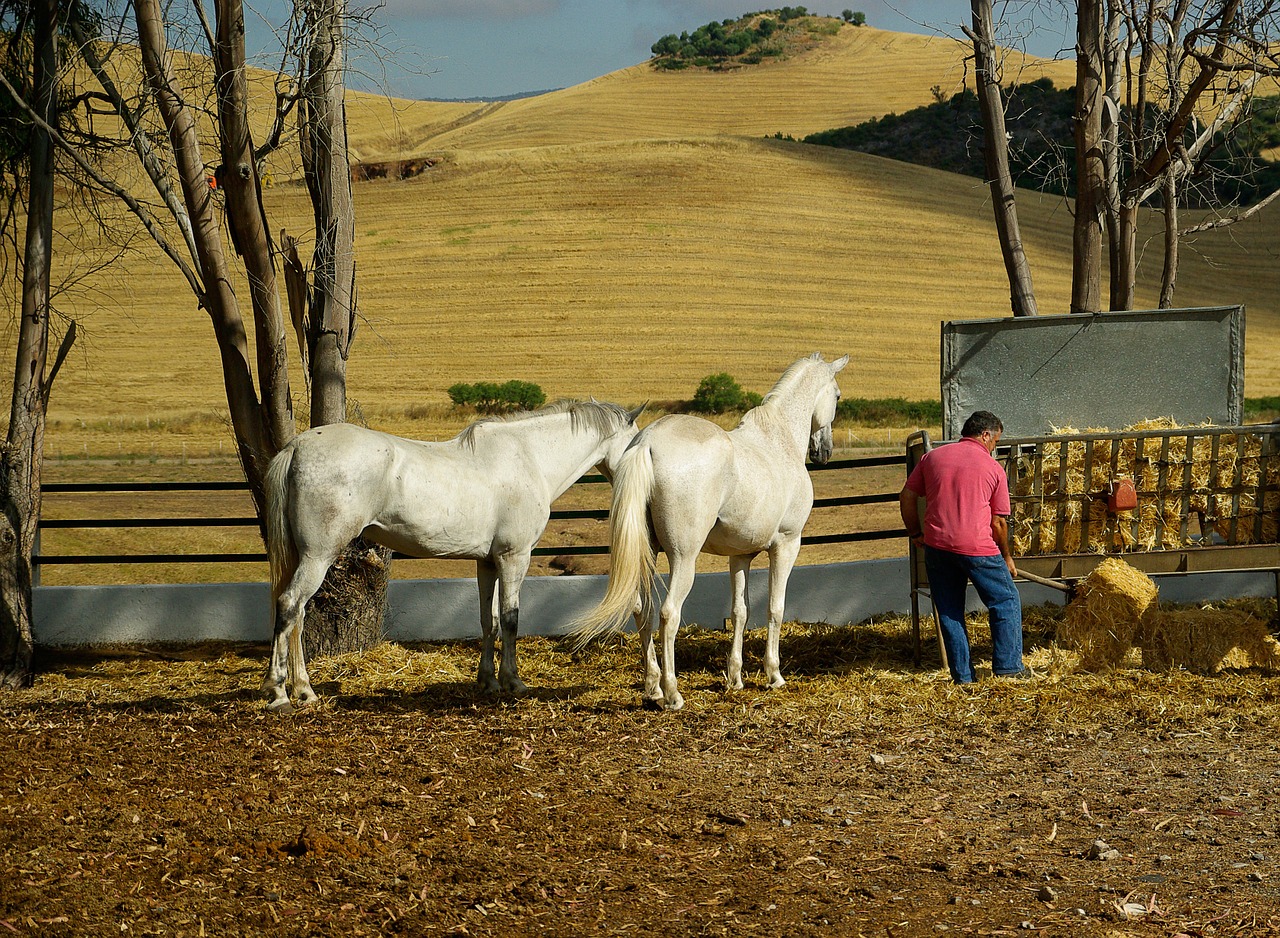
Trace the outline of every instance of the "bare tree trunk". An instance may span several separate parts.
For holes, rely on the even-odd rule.
[[[308,0],[306,21],[309,29],[308,72],[301,103],[304,171],[313,207],[316,235],[306,330],[310,359],[312,427],[346,421],[346,362],[355,323],[354,208],[348,155],[345,110],[344,3],[340,0]],[[347,652],[371,647],[381,641],[392,552],[358,539],[347,546],[307,608],[304,640],[307,656]]]
[[[1099,312],[1101,306],[1101,275],[1102,219],[1106,203],[1106,171],[1102,132],[1104,66],[1103,57],[1102,0],[1079,0],[1077,26],[1077,67],[1075,131],[1077,191],[1074,223],[1071,313]]]
[[[243,6],[240,0],[217,0],[215,62],[222,165],[222,185],[227,203],[226,212],[233,245],[243,261],[248,280],[255,327],[255,342],[264,426],[269,438],[264,451],[256,455],[263,469],[273,456],[294,437],[295,429],[287,367],[287,337],[280,304],[272,246],[261,195],[261,189],[249,123],[249,93],[245,63],[245,30]]]
[[[991,0],[971,0],[973,28],[969,33],[975,53],[975,73],[983,119],[985,168],[992,199],[995,223],[1010,287],[1011,309],[1015,317],[1038,315],[1038,311],[1030,269],[1020,234],[1014,187],[1008,161],[1008,142],[997,65]]]
[[[1118,218],[1117,235],[1114,253],[1116,261],[1114,292],[1112,296],[1112,309],[1127,310],[1133,308],[1136,286],[1137,268],[1137,230],[1139,211],[1139,205],[1130,198],[1122,198]]]
[[[304,90],[304,169],[313,204],[316,236],[310,309],[313,334],[311,373],[311,421],[312,427],[346,420],[346,361],[354,322],[355,304],[354,214],[348,153],[344,98],[344,5],[336,0],[311,0],[308,6],[311,37],[307,85]]]
[[[1120,42],[1120,34],[1123,18],[1119,9],[1109,3],[1108,7],[1105,50],[1105,83],[1101,131],[1104,150],[1104,165],[1106,200],[1104,213],[1108,252],[1109,290],[1109,305],[1112,310],[1131,308],[1131,296],[1127,303],[1124,298],[1124,282],[1121,275],[1120,238],[1121,167],[1120,112],[1120,95],[1123,69],[1127,58]]]
[[[1172,308],[1177,272],[1179,243],[1177,173],[1172,163],[1166,170],[1162,187],[1164,207],[1164,262],[1162,271],[1161,288],[1158,307],[1162,309]]]
[[[21,308],[9,428],[4,449],[0,453],[0,615],[0,687],[27,687],[33,682],[32,562],[41,511],[41,475],[48,392],[46,373],[50,317],[50,274],[54,200],[53,152],[49,132],[34,126],[31,134],[29,191],[24,251]],[[57,124],[55,89],[57,70],[57,0],[33,0],[35,109],[48,126]]]
[[[221,239],[219,223],[207,183],[195,119],[173,75],[159,0],[134,0],[144,70],[167,131],[192,225],[204,294],[198,298],[211,319],[220,354],[225,388],[239,455],[261,519],[263,515],[265,470],[275,452],[254,385],[248,343],[239,306],[233,289]]]

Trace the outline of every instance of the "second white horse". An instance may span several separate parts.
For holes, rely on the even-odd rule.
[[[700,551],[730,557],[734,635],[727,667],[727,683],[730,689],[742,688],[742,646],[748,611],[747,576],[752,559],[761,551],[769,553],[769,619],[764,670],[769,687],[783,687],[778,648],[787,581],[798,554],[802,531],[813,505],[813,489],[805,464],[806,452],[815,463],[826,463],[832,452],[831,426],[840,394],[835,377],[848,363],[848,355],[828,364],[819,353],[791,364],[759,406],[747,412],[737,427],[727,432],[708,420],[686,415],[668,415],[653,422],[637,435],[616,470],[610,519],[611,571],[603,603],[571,629],[581,644],[624,625],[628,617],[635,614],[645,672],[645,698],[673,711],[684,704],[676,684],[675,643],[683,603],[693,584],[696,558]],[[666,553],[670,569],[668,590],[660,612],[661,666],[652,641],[652,593],[658,548]]]

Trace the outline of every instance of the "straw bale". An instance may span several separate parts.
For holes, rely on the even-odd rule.
[[[1061,644],[1080,653],[1082,667],[1088,670],[1116,667],[1144,634],[1146,620],[1154,609],[1158,592],[1154,582],[1144,574],[1117,558],[1107,558],[1077,584],[1076,595],[1068,605],[1058,630],[1058,639]]]
[[[1242,610],[1207,607],[1187,609],[1160,610],[1151,619],[1142,647],[1142,665],[1152,671],[1186,670],[1204,674],[1216,674],[1225,669],[1262,668],[1271,671],[1280,670],[1280,644],[1270,633],[1265,622]]]

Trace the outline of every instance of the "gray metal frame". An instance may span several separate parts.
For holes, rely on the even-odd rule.
[[[942,322],[940,364],[944,440],[958,439],[963,421],[975,410],[990,410],[1003,420],[1006,437],[1026,437],[1057,432],[1058,428],[1122,428],[1144,418],[1169,417],[1182,427],[1208,423],[1229,427],[1243,422],[1245,307],[1237,305],[1194,309],[1132,311]]]

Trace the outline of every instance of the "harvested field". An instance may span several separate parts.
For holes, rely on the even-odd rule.
[[[35,688],[0,697],[0,736],[7,758],[0,784],[0,933],[31,935],[632,935],[1070,935],[1075,936],[1274,935],[1280,932],[1280,824],[1274,791],[1280,772],[1280,678],[1260,671],[1225,672],[1215,677],[1121,669],[1100,676],[1075,670],[1073,655],[1051,644],[1058,609],[1028,610],[1029,660],[1046,675],[1032,682],[982,682],[971,692],[951,686],[938,671],[911,667],[909,623],[896,620],[850,628],[788,624],[782,641],[786,689],[766,693],[757,679],[763,633],[748,638],[748,689],[726,694],[720,677],[728,635],[695,630],[678,647],[686,709],[670,715],[639,708],[634,637],[578,657],[553,639],[521,641],[522,672],[535,690],[521,699],[475,694],[476,642],[400,648],[314,663],[321,706],[282,717],[262,712],[256,693],[266,649],[249,647],[43,655],[44,674]],[[1275,602],[1238,603],[1241,613],[1275,623]],[[982,656],[985,623],[974,622],[975,656]]]

